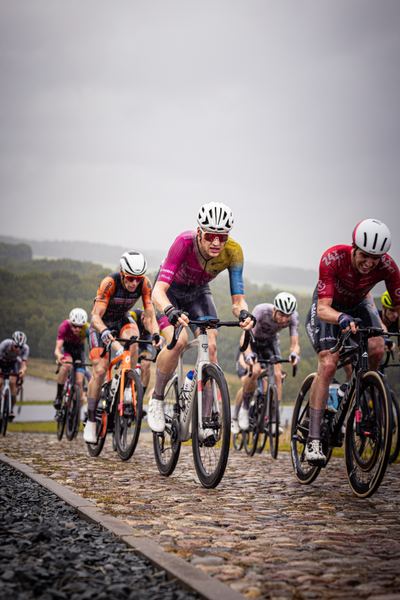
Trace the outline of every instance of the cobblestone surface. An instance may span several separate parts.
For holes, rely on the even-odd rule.
[[[302,486],[294,479],[289,453],[281,453],[275,462],[266,452],[253,458],[232,450],[225,476],[216,490],[206,490],[197,482],[190,446],[183,447],[178,465],[172,478],[164,478],[158,473],[149,435],[142,435],[132,460],[125,463],[119,459],[108,440],[100,457],[91,459],[81,436],[72,442],[58,442],[55,435],[7,433],[6,437],[0,439],[0,452],[27,464],[96,504],[104,513],[111,514],[137,528],[168,551],[190,561],[194,565],[249,598],[336,599],[400,600],[400,464],[390,466],[378,493],[368,500],[357,499],[349,488],[342,459],[334,459],[311,486]]]

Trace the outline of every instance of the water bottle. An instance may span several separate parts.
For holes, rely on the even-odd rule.
[[[338,397],[339,401],[342,399],[347,389],[348,383],[342,383],[339,388],[337,392]]]
[[[332,412],[336,412],[339,404],[338,393],[340,386],[339,382],[334,378],[329,386],[329,394],[327,407],[328,411]]]
[[[184,384],[184,392],[188,392],[191,389],[194,375],[194,370],[192,370],[187,373]]]

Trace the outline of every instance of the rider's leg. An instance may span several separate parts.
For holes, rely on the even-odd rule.
[[[77,370],[75,379],[76,381],[77,386],[78,385],[80,393],[80,403],[81,407],[83,406],[84,402],[84,392],[83,387],[84,373],[80,371],[78,371]]]
[[[368,339],[369,366],[370,370],[377,370],[383,358],[384,352],[384,338],[380,337],[376,337]]]
[[[57,381],[57,389],[56,398],[54,402],[54,406],[56,409],[60,408],[65,384],[67,380],[69,369],[70,371],[72,361],[72,357],[68,354],[63,356],[65,361],[66,362],[60,363],[60,370],[58,374]]]
[[[280,402],[282,398],[282,364],[277,362],[274,366],[275,383],[277,390],[278,397],[278,401]]]

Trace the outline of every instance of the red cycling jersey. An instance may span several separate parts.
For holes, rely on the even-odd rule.
[[[337,245],[326,251],[321,258],[319,270],[318,293],[318,298],[332,298],[334,303],[342,309],[353,308],[358,305],[378,282],[384,281],[395,306],[400,306],[400,276],[399,269],[393,259],[387,254],[382,255],[380,262],[371,272],[365,275],[360,274],[351,264],[351,253],[354,246],[344,245]]]

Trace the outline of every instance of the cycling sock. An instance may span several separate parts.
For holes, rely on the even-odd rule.
[[[325,410],[323,409],[314,409],[310,407],[309,411],[310,419],[309,433],[308,440],[317,439],[321,439],[320,430],[321,423]]]
[[[147,386],[143,386],[143,395],[144,397],[147,387]]]
[[[87,397],[88,409],[88,419],[91,423],[96,421],[96,410],[100,399],[95,399]]]
[[[59,384],[58,382],[57,387],[57,398],[61,399],[63,394],[64,386],[64,384]]]
[[[245,410],[249,410],[249,408],[250,400],[253,394],[251,391],[251,393],[247,393],[243,392],[242,406]]]
[[[211,415],[212,409],[213,400],[213,396],[211,387],[204,387],[202,394],[202,415],[203,419],[209,419]]]
[[[152,397],[159,400],[164,400],[164,393],[165,387],[168,382],[171,378],[173,374],[173,372],[169,374],[162,374],[156,367],[156,377],[154,391]]]

